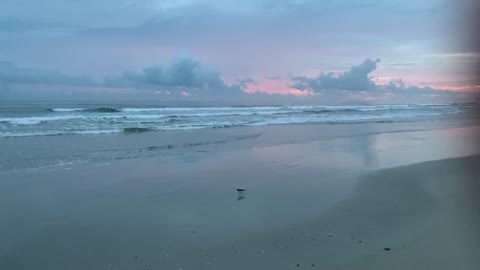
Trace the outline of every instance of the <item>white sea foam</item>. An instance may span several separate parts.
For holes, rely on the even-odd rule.
[[[127,112],[159,112],[180,111],[237,111],[235,110],[241,111],[248,110],[246,111],[269,110],[273,110],[281,108],[281,106],[259,106],[255,107],[175,107],[153,108],[124,108],[120,111]]]
[[[316,123],[346,123],[388,121],[410,121],[426,117],[450,114],[460,112],[462,107],[453,105],[433,105],[419,104],[415,105],[333,106],[315,105],[294,106],[220,107],[138,108],[118,108],[104,107],[91,109],[77,108],[60,108],[52,109],[62,113],[48,113],[44,112],[40,115],[34,113],[29,117],[8,117],[0,118],[0,137],[39,136],[76,134],[80,135],[91,134],[117,133],[132,129],[145,130],[169,130],[230,127],[244,125],[266,125]]]
[[[82,111],[86,109],[84,108],[53,108],[55,109],[51,109],[51,111],[58,112],[69,112]]]

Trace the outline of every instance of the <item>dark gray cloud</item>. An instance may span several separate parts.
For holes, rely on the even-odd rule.
[[[84,76],[72,76],[60,72],[19,67],[11,62],[0,61],[0,87],[3,93],[9,92],[12,93],[12,85],[47,85],[51,86],[58,85],[72,86],[73,87],[82,86],[96,88],[92,93],[102,91],[101,88],[107,88],[130,89],[130,91],[140,91],[153,92],[162,91],[162,93],[202,96],[206,98],[232,96],[244,95],[243,89],[247,83],[253,82],[253,79],[240,79],[234,84],[227,84],[221,77],[220,73],[209,68],[193,58],[184,56],[185,57],[178,57],[168,64],[151,66],[139,71],[127,71],[120,75],[107,77],[97,80]]]
[[[336,75],[333,73],[321,73],[315,78],[311,78],[303,76],[298,76],[291,78],[294,82],[292,87],[299,90],[309,90],[317,92],[324,90],[338,90],[361,91],[370,90],[376,87],[375,83],[370,79],[369,74],[377,68],[377,64],[381,61],[378,59],[375,60],[367,59],[360,64],[351,67],[349,71]]]
[[[386,84],[376,84],[369,75],[377,69],[380,59],[366,59],[361,64],[353,66],[347,71],[336,75],[332,73],[322,73],[316,77],[312,78],[301,76],[293,77],[294,84],[289,87],[299,90],[307,90],[322,94],[325,98],[334,100],[374,102],[390,102],[394,101],[399,102],[447,102],[461,98],[465,98],[468,94],[445,90],[438,89],[428,86],[406,85],[402,79],[392,80]]]
[[[45,71],[25,68],[19,67],[12,63],[4,61],[0,61],[0,85],[9,86],[7,85],[17,83],[24,84],[35,84],[56,85],[60,85],[64,84],[67,85],[90,86],[98,84],[92,79],[84,76],[73,76],[67,75],[63,73],[55,71]]]
[[[243,88],[244,88],[249,84],[254,84],[258,82],[255,79],[251,78],[240,78],[238,79],[237,80],[238,85],[242,87]]]
[[[237,79],[234,84],[229,84],[223,80],[220,73],[209,68],[200,62],[190,57],[178,57],[170,63],[148,67],[139,71],[129,71],[119,75],[96,80],[87,77],[67,75],[59,72],[38,70],[19,67],[9,62],[0,62],[0,97],[18,97],[53,98],[57,97],[91,99],[103,98],[115,100],[127,99],[131,97],[139,99],[182,100],[199,101],[207,103],[222,104],[294,104],[311,104],[320,102],[326,104],[358,103],[425,102],[451,102],[462,95],[456,92],[440,90],[429,87],[408,86],[401,80],[393,80],[386,84],[378,85],[371,79],[370,75],[381,61],[368,59],[344,72],[336,75],[332,73],[323,73],[313,78],[302,76],[294,77],[294,89],[313,91],[313,95],[298,96],[272,93],[262,93],[262,83],[250,77]],[[260,92],[246,94],[243,90],[252,85],[257,85]]]
[[[237,85],[229,85],[223,81],[219,73],[203,65],[198,61],[190,57],[178,57],[169,64],[165,65],[158,65],[146,68],[141,71],[130,71],[124,72],[121,76],[105,78],[104,83],[105,86],[125,88],[144,88],[158,90],[165,90],[171,92],[187,92],[191,94],[216,94],[220,95],[225,94],[243,94],[242,87],[246,82],[241,82]]]
[[[449,91],[438,89],[432,87],[426,86],[421,86],[407,85],[400,79],[396,80],[391,80],[388,84],[384,85],[375,85],[375,89],[381,91],[397,94],[418,95],[416,96],[427,95],[431,95],[454,96],[460,94],[457,92]]]

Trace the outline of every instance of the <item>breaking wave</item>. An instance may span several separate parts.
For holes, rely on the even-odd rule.
[[[121,110],[115,108],[107,107],[102,107],[98,108],[59,108],[47,109],[47,111],[54,112],[85,112],[104,113],[114,113],[121,112]]]
[[[148,107],[138,108],[130,107],[118,108],[106,106],[95,108],[83,108],[79,107],[65,108],[56,108],[33,112],[29,114],[19,111],[17,117],[0,117],[0,137],[50,136],[57,135],[75,135],[117,133],[132,134],[153,131],[180,130],[188,130],[206,128],[228,128],[242,126],[257,126],[291,124],[334,124],[371,122],[382,123],[389,123],[403,121],[419,121],[424,118],[453,114],[463,111],[466,107],[460,104],[441,105],[431,104],[413,104],[407,105],[331,106],[308,105],[304,106],[264,106],[242,107]]]

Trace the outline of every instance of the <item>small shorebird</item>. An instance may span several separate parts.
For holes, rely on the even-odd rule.
[[[237,190],[238,194],[237,201],[239,201],[245,199],[244,192],[247,189],[240,188],[235,189]]]

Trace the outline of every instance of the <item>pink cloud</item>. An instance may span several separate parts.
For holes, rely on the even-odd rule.
[[[445,85],[441,85],[437,87],[440,90],[444,90],[460,92],[480,92],[480,85],[463,85],[459,86]]]

